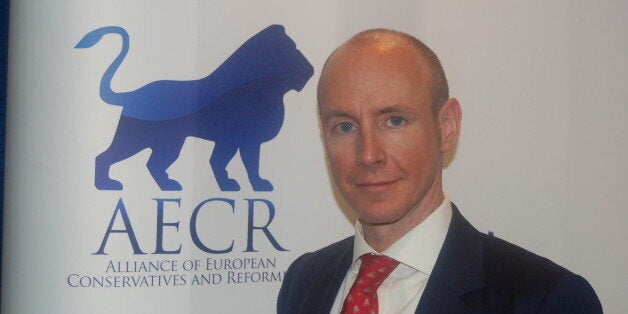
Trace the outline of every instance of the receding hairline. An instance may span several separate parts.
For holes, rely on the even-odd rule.
[[[327,59],[323,67],[323,73],[330,59],[340,50],[346,47],[357,47],[372,44],[389,44],[393,46],[399,43],[399,40],[404,43],[408,44],[417,51],[422,58],[423,63],[427,66],[430,83],[429,90],[432,100],[432,108],[435,116],[449,97],[449,92],[447,80],[441,63],[439,59],[433,51],[426,45],[415,37],[406,33],[390,29],[380,28],[375,28],[362,31],[353,36],[333,51]]]

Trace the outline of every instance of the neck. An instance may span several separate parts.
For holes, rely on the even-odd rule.
[[[410,210],[401,218],[395,222],[383,224],[369,224],[361,221],[363,229],[365,241],[374,249],[380,253],[384,251],[408,232],[420,224],[440,206],[444,199],[444,194],[439,184],[436,190],[430,191]]]

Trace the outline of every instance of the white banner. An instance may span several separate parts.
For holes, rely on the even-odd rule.
[[[308,8],[297,4],[242,2],[228,5],[217,2],[191,1],[120,1],[80,3],[57,1],[44,3],[16,3],[12,5],[10,119],[7,186],[5,266],[2,302],[3,313],[252,313],[272,313],[283,274],[296,255],[349,232],[350,223],[327,224],[331,220],[344,221],[331,192],[317,130],[314,68],[319,69],[330,49],[342,39],[332,37],[333,24],[318,30],[312,22],[337,10],[331,3]],[[328,225],[322,235],[319,226]]]

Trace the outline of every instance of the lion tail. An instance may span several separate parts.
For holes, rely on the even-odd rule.
[[[98,43],[103,36],[109,34],[117,34],[121,36],[122,40],[122,47],[120,52],[104,73],[100,83],[100,96],[104,102],[114,105],[122,105],[118,98],[118,94],[112,90],[111,85],[112,78],[129,51],[129,36],[125,29],[118,26],[107,26],[105,27],[99,28],[92,31],[87,34],[78,42],[74,48],[80,49],[93,47],[97,43]]]

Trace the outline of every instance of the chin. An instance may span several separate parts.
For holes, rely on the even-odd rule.
[[[403,218],[404,214],[392,213],[387,213],[382,210],[370,210],[368,211],[358,211],[357,213],[362,224],[371,225],[382,225],[391,224],[396,222]]]

